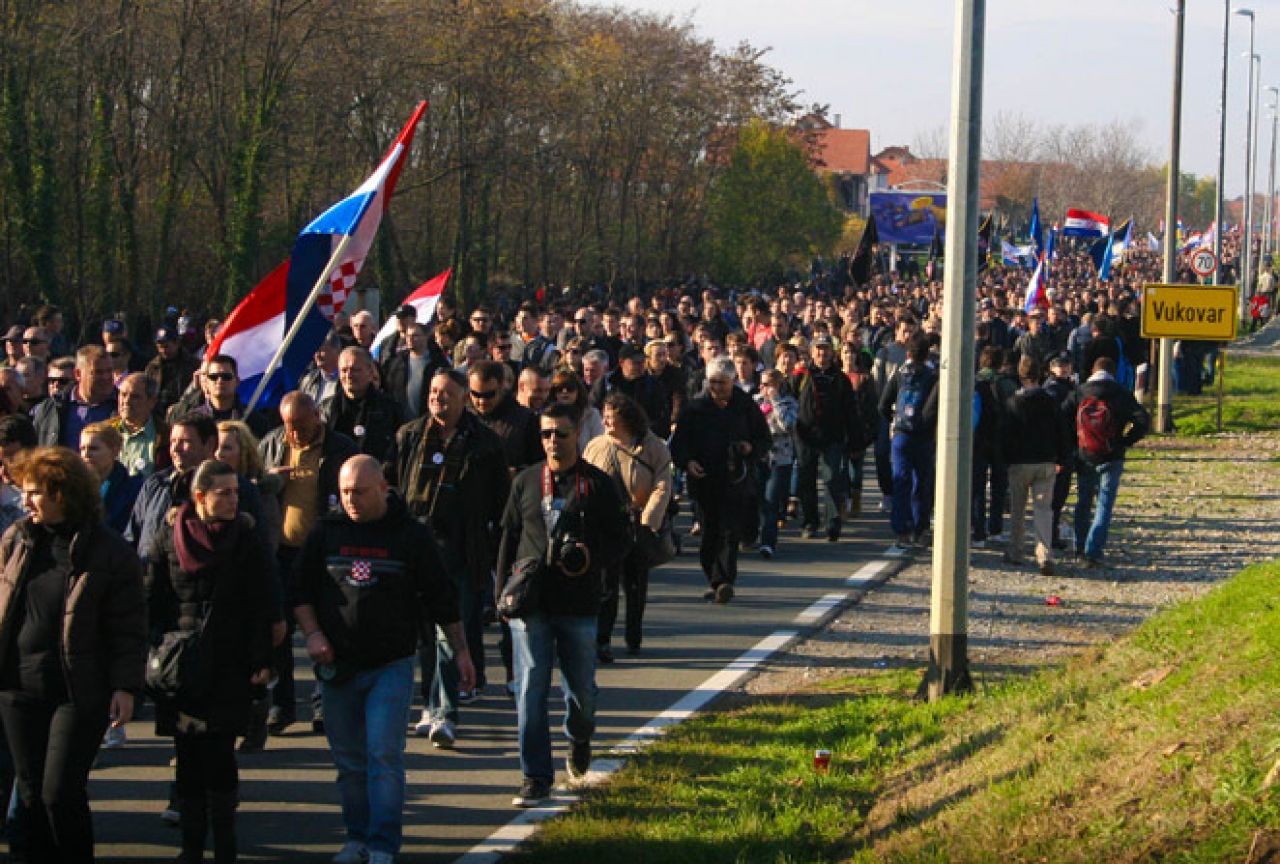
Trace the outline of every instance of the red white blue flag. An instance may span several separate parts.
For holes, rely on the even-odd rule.
[[[341,311],[362,267],[405,162],[417,126],[428,104],[421,102],[372,174],[352,193],[323,212],[300,232],[289,258],[271,272],[233,311],[206,352],[206,358],[225,353],[236,358],[241,379],[240,398],[248,402],[275,354],[343,238],[352,237],[341,259],[335,266],[262,395],[259,404],[275,404],[284,393],[293,388],[331,326],[334,315]]]
[[[1102,215],[1071,207],[1067,212],[1062,231],[1062,236],[1087,237],[1104,237],[1110,233],[1110,223],[1108,218]]]
[[[1046,308],[1050,305],[1047,289],[1046,264],[1044,256],[1042,256],[1037,264],[1027,287],[1024,307],[1024,311],[1029,313],[1037,308]]]
[[[429,323],[435,315],[435,309],[453,271],[449,268],[421,285],[405,299],[401,305],[411,305],[416,311],[416,322],[423,324]],[[397,329],[397,317],[391,316],[374,338],[372,353],[375,359],[380,359],[381,351],[387,340]]]

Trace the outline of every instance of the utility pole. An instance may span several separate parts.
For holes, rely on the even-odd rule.
[[[1240,297],[1239,317],[1243,318],[1247,308],[1247,289],[1249,282],[1251,258],[1252,172],[1253,159],[1252,155],[1254,132],[1253,122],[1254,88],[1254,60],[1255,14],[1253,10],[1248,8],[1237,9],[1236,14],[1249,19],[1249,48],[1246,58],[1249,64],[1248,70],[1245,161],[1245,191],[1242,215],[1242,244],[1240,261],[1241,265],[1239,273]]]
[[[1273,101],[1269,106],[1272,122],[1269,167],[1267,186],[1267,198],[1264,210],[1264,222],[1263,245],[1264,259],[1270,256],[1274,248],[1273,241],[1273,230],[1275,215],[1274,205],[1275,199],[1275,187],[1277,119],[1277,111],[1280,111],[1280,87],[1270,86],[1266,88],[1271,94]]]
[[[933,547],[929,666],[919,692],[933,702],[947,694],[972,690],[967,653],[967,585],[969,549],[972,436],[972,401],[974,374],[977,243],[985,21],[985,0],[956,0],[955,35],[953,54],[951,133],[949,155],[948,207],[941,352],[936,484],[935,489],[936,515]]]
[[[1180,144],[1184,32],[1185,28],[1185,0],[1178,0],[1176,8],[1173,90],[1170,137],[1170,153],[1166,197],[1163,284],[1174,284],[1176,277],[1176,257],[1178,253],[1176,235],[1180,165]],[[1173,431],[1172,401],[1173,379],[1172,369],[1173,351],[1172,340],[1163,337],[1159,343],[1158,392],[1156,430],[1167,434]]]
[[[1223,269],[1222,262],[1222,242],[1224,231],[1223,220],[1227,111],[1229,57],[1229,33],[1231,13],[1231,0],[1224,0],[1224,22],[1222,44],[1221,90],[1219,106],[1220,116],[1218,146],[1218,156],[1214,220],[1215,232],[1213,249],[1218,265],[1214,272],[1214,285],[1221,285]]]

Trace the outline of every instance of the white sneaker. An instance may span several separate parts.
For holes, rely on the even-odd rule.
[[[332,859],[333,864],[363,864],[374,859],[363,842],[351,840],[346,842],[342,848]]]
[[[114,749],[122,747],[127,743],[127,733],[124,726],[109,726],[106,731],[102,744],[103,749]]]
[[[367,860],[368,864],[394,864],[394,859],[391,853],[370,851]]]
[[[433,724],[433,720],[428,709],[423,709],[419,719],[413,727],[415,735],[425,737],[430,734]]]
[[[455,725],[449,720],[440,720],[431,725],[429,732],[429,739],[434,747],[441,749],[453,749],[456,738]]]
[[[1000,534],[989,535],[987,541],[989,544],[1004,545],[1008,543],[1008,536],[1004,533],[998,533]]]

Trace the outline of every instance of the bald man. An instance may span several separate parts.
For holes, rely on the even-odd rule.
[[[347,839],[334,861],[392,861],[401,846],[405,779],[406,717],[412,697],[415,655],[419,634],[439,627],[451,646],[462,688],[474,688],[475,674],[460,620],[457,592],[447,576],[431,531],[410,517],[399,497],[390,495],[378,461],[362,454],[345,462],[339,476],[341,510],[323,518],[307,541],[293,571],[294,612],[305,637],[306,648],[321,678],[326,732],[336,766]]]

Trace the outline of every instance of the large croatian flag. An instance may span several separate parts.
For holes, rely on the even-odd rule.
[[[401,305],[411,305],[416,311],[416,322],[423,324],[429,323],[435,315],[435,309],[453,271],[449,268],[421,285],[405,299]],[[393,314],[386,322],[374,338],[372,353],[375,359],[381,359],[382,349],[391,335],[396,332],[398,320]]]
[[[350,241],[304,318],[258,402],[273,405],[294,386],[332,325],[334,315],[341,311],[362,267],[382,218],[388,207],[419,122],[428,104],[420,103],[374,172],[352,193],[323,212],[300,232],[289,258],[276,268],[235,308],[206,352],[206,358],[223,353],[236,358],[241,380],[240,395],[244,402],[250,401],[277,350],[281,346],[339,245],[349,236]]]
[[[1062,236],[1089,237],[1104,237],[1110,233],[1110,223],[1108,218],[1099,214],[1070,207],[1067,212],[1062,232]]]
[[[1047,288],[1046,265],[1044,257],[1042,255],[1027,286],[1024,307],[1024,311],[1029,313],[1038,307],[1047,308],[1050,304]]]

